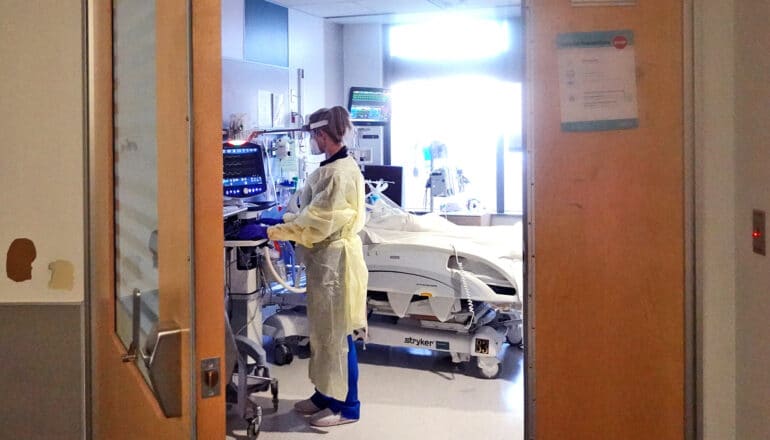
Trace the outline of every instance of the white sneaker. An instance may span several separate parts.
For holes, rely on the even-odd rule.
[[[294,406],[295,411],[301,414],[306,415],[312,415],[322,410],[314,404],[311,399],[305,399],[295,403]]]
[[[335,413],[330,409],[327,408],[321,411],[314,415],[310,420],[310,425],[318,427],[328,427],[346,424],[353,423],[358,421],[358,419],[350,419],[346,418],[340,414]]]

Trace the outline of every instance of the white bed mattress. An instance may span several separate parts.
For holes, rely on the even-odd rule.
[[[364,244],[379,244],[386,243],[419,245],[451,249],[453,245],[459,251],[521,261],[523,257],[523,235],[521,221],[514,225],[488,226],[458,226],[435,214],[415,215],[404,212],[391,214],[370,217],[361,235]]]

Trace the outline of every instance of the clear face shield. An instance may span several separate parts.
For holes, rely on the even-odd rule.
[[[349,126],[342,138],[342,143],[350,150],[355,150],[358,148],[357,137],[357,132],[355,127]]]
[[[349,149],[354,149],[357,147],[356,142],[357,138],[355,128],[351,126],[345,132],[342,137],[341,143]],[[302,127],[304,133],[311,137],[311,143],[313,136],[319,128],[323,127],[328,125],[328,120],[322,120],[315,123],[306,125]],[[321,154],[319,153],[312,153],[315,154]]]
[[[316,155],[323,154],[323,151],[321,151],[315,136],[319,129],[329,124],[328,120],[321,120],[316,122],[303,126],[303,131],[309,133],[310,137],[310,142],[311,154]]]

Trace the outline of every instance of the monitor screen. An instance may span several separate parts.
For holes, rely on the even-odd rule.
[[[362,170],[363,175],[365,180],[369,180],[373,182],[381,180],[388,183],[388,188],[384,191],[384,195],[400,206],[402,206],[403,190],[403,168],[399,166],[365,165]],[[368,185],[366,190],[369,191]]]
[[[360,87],[351,87],[349,98],[349,102],[348,109],[353,122],[365,122],[383,124],[390,122],[391,112],[391,106],[390,91],[382,88]]]
[[[225,144],[223,151],[223,181],[224,197],[248,198],[260,195],[267,190],[266,174],[261,147],[250,142],[239,146]]]

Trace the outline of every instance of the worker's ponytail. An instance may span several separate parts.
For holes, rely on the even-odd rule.
[[[347,131],[352,129],[348,111],[343,106],[335,106],[330,109],[324,108],[318,110],[309,116],[308,123],[311,124],[324,120],[328,121],[328,124],[318,128],[323,131],[336,143],[341,143]]]

